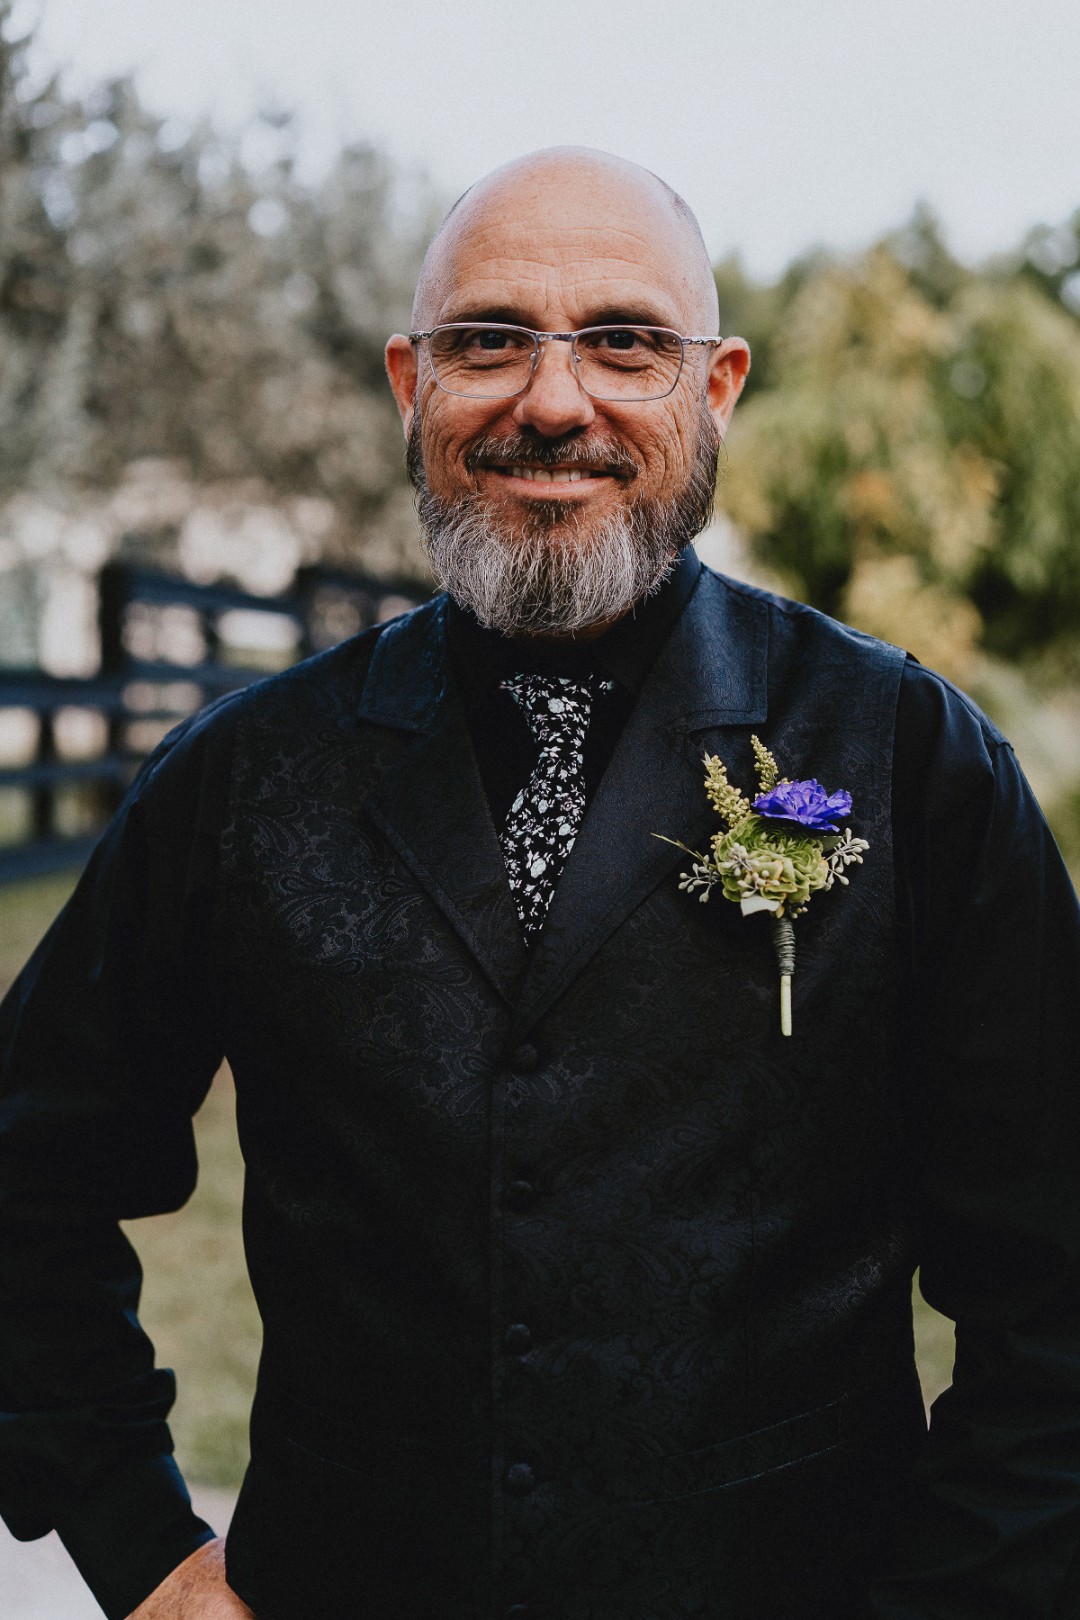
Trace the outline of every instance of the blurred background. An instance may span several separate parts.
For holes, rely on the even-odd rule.
[[[997,0],[911,0],[901,9],[850,0],[594,5],[552,0],[539,17],[485,1],[453,11],[419,0],[405,11],[334,0],[196,0],[168,10],[157,0],[0,0],[0,973],[9,981],[69,890],[89,843],[140,757],[179,716],[211,695],[419,601],[428,590],[381,353],[388,332],[408,329],[412,284],[426,240],[449,202],[478,175],[524,150],[567,140],[614,149],[662,173],[697,210],[715,263],[724,330],[749,339],[755,363],[726,448],[705,558],[904,646],[972,692],[1012,737],[1074,872],[1080,860],[1080,148],[1075,126],[1080,7],[1036,0],[1021,13]],[[258,1329],[237,1246],[238,1167],[225,1076],[199,1118],[204,1173],[193,1205],[136,1233],[148,1270],[145,1314],[164,1360],[180,1370],[179,1452],[195,1478],[232,1486],[240,1474]],[[928,1394],[949,1380],[949,1324],[921,1315]]]

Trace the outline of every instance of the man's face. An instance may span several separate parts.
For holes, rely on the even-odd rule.
[[[583,392],[572,369],[568,343],[550,342],[544,348],[528,389],[507,400],[461,398],[439,389],[425,361],[417,370],[415,350],[392,338],[387,362],[409,439],[411,474],[421,493],[421,513],[430,532],[429,515],[463,514],[480,519],[509,545],[520,542],[554,555],[586,554],[616,532],[650,533],[653,551],[664,550],[660,574],[678,546],[693,537],[708,516],[718,440],[742,384],[744,345],[725,358],[715,350],[690,349],[675,391],[660,400],[638,403],[596,400]],[[552,164],[494,180],[465,202],[427,296],[423,326],[466,320],[509,322],[548,332],[624,322],[668,327],[684,334],[705,332],[699,260],[688,246],[688,232],[658,189],[597,166]]]

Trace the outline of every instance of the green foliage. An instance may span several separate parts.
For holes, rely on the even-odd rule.
[[[730,828],[738,824],[751,814],[751,805],[739,789],[730,782],[726,767],[718,756],[706,755],[703,762],[706,770],[705,785],[707,798],[714,809]]]
[[[1080,208],[1068,220],[1056,226],[1039,225],[1029,233],[1018,256],[1009,267],[1016,276],[1076,314],[1080,314]]]
[[[737,254],[715,265],[714,273],[720,309],[720,333],[736,333],[746,339],[751,348],[752,365],[743,396],[745,402],[773,384],[773,343],[785,311],[806,281],[812,277],[823,261],[821,254],[810,254],[795,261],[774,285],[763,285],[748,277]]]
[[[29,882],[0,886],[0,998],[5,993],[44,934],[55,915],[66,902],[74,886],[75,878],[66,874]]]
[[[801,598],[918,651],[926,660],[964,679],[979,649],[1014,660],[1074,638],[1080,623],[1080,325],[1059,293],[1069,278],[1039,288],[1017,267],[969,272],[949,258],[933,220],[923,209],[909,227],[851,261],[817,261],[772,304],[766,382],[735,417],[723,503],[759,556]],[[767,306],[745,300],[752,317]]]
[[[240,1484],[248,1453],[248,1421],[262,1339],[261,1323],[247,1275],[241,1233],[243,1163],[236,1137],[234,1086],[227,1067],[220,1072],[194,1122],[200,1169],[199,1185],[182,1211],[126,1223],[125,1228],[139,1255],[145,1273],[140,1318],[155,1345],[158,1363],[175,1368],[178,1382],[177,1401],[170,1418],[179,1464],[190,1479],[235,1489]]]
[[[1080,624],[1080,326],[1024,280],[1000,284],[974,282],[957,302],[959,355],[950,372],[937,378],[941,410],[952,442],[971,446],[996,479],[989,542],[959,577],[983,618],[985,647],[1010,659],[1076,634]],[[967,389],[956,390],[957,374],[969,381]]]
[[[193,1480],[235,1488],[239,1485],[247,1457],[247,1425],[261,1340],[261,1325],[246,1273],[241,1232],[243,1164],[236,1138],[234,1092],[228,1069],[221,1070],[194,1122],[200,1169],[197,1191],[182,1211],[126,1223],[125,1228],[142,1261],[145,1281],[139,1314],[156,1347],[158,1363],[177,1370],[179,1395],[171,1419],[180,1464]],[[74,874],[0,887],[0,997],[6,990],[74,887]]]
[[[770,793],[780,780],[779,768],[774,756],[765,746],[757,735],[753,733],[751,740],[758,780],[758,789],[760,794]]]

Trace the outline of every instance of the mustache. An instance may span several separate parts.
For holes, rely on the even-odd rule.
[[[640,466],[618,440],[601,434],[587,437],[568,435],[555,439],[519,434],[486,436],[474,442],[463,457],[468,472],[475,472],[485,465],[509,466],[524,463],[542,467],[567,466],[603,473],[627,481],[640,475]]]

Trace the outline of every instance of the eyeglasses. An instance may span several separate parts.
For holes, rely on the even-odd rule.
[[[510,324],[457,322],[410,334],[411,343],[425,344],[434,382],[447,393],[470,398],[507,399],[527,390],[532,380],[545,342],[568,342],[575,377],[585,393],[596,399],[626,403],[655,401],[673,392],[683,368],[687,346],[718,346],[725,340],[721,337],[684,336],[664,327],[611,325],[591,327],[572,332],[540,332]]]

